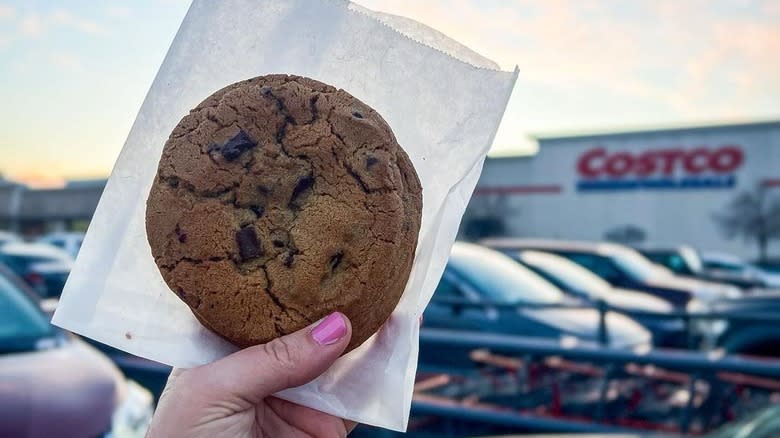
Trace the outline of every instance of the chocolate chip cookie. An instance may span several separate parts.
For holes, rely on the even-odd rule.
[[[385,322],[400,299],[411,269],[420,225],[422,203],[421,186],[412,164],[385,121],[376,111],[346,92],[308,78],[284,75],[267,75],[232,84],[212,94],[180,121],[167,140],[147,203],[146,230],[152,253],[166,283],[192,310],[196,317],[207,327],[240,347],[262,343],[304,327],[337,310],[348,315],[354,332],[348,350],[361,344]]]

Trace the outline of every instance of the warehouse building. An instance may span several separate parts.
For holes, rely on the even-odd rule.
[[[4,180],[0,181],[0,229],[12,231],[29,236],[34,236],[53,231],[85,231],[91,219],[103,190],[106,180],[95,180],[73,181],[58,189],[31,189],[24,185]]]
[[[529,157],[488,158],[485,163],[482,175],[464,220],[464,228],[471,223],[488,224],[500,233],[519,236],[595,240],[617,235],[632,236],[647,243],[688,243],[700,249],[726,251],[747,257],[757,256],[757,245],[753,242],[726,238],[723,228],[716,218],[728,210],[730,203],[738,194],[763,187],[769,195],[780,194],[780,121],[564,136],[537,136],[539,153]],[[770,245],[770,255],[780,255],[780,241]]]

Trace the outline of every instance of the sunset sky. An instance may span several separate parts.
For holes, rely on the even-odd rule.
[[[561,0],[435,0],[422,2],[409,0],[360,0],[362,6],[413,18],[441,31],[507,68],[520,67],[520,76],[494,148],[498,151],[529,152],[533,146],[526,137],[534,133],[611,130],[658,125],[673,125],[780,118],[780,1],[721,0],[601,1]],[[189,0],[68,1],[0,0],[0,170],[5,176],[40,186],[56,184],[64,178],[107,177],[146,93],[189,4]]]

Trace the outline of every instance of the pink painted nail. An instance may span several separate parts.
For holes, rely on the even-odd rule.
[[[311,333],[314,340],[320,345],[329,345],[335,343],[345,336],[347,331],[346,323],[343,316],[339,312],[334,312],[319,322],[314,328]]]

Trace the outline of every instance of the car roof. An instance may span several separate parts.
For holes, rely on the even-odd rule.
[[[59,259],[65,258],[67,259],[71,259],[71,257],[68,253],[61,249],[47,244],[40,243],[13,242],[2,246],[0,249],[0,253],[16,256],[49,257]]]
[[[635,249],[641,252],[654,253],[679,252],[685,250],[694,250],[692,246],[684,244],[662,243],[650,243],[633,246]]]
[[[488,238],[480,241],[481,244],[491,248],[505,250],[516,250],[533,249],[543,251],[563,251],[582,252],[604,254],[612,254],[630,249],[622,245],[606,242],[579,241],[569,240],[543,239],[517,238]]]
[[[729,263],[734,263],[743,264],[744,260],[737,256],[732,254],[720,252],[705,251],[701,253],[701,258],[706,261],[717,261]]]
[[[0,241],[21,241],[21,237],[13,232],[5,231],[0,230]]]

